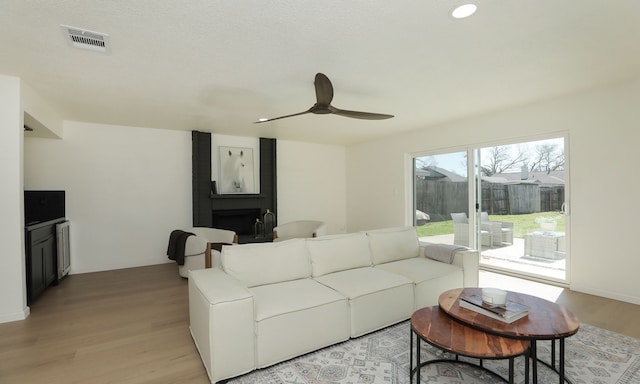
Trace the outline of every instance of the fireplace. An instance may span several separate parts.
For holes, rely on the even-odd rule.
[[[238,236],[253,236],[254,226],[256,219],[260,219],[261,213],[259,208],[252,208],[250,209],[230,209],[214,210],[212,213],[212,227],[215,228],[235,231]]]
[[[253,237],[253,229],[257,219],[263,220],[262,216],[268,209],[272,212],[278,212],[277,202],[276,153],[276,139],[259,138],[260,178],[260,192],[256,194],[217,194],[212,188],[212,161],[216,161],[217,156],[212,156],[212,151],[218,152],[218,148],[212,148],[212,138],[210,132],[204,132],[192,131],[192,182],[193,226],[221,228],[235,231],[238,236],[238,243],[267,242],[273,240],[272,233],[266,233],[261,237]],[[278,222],[276,216],[274,225]]]

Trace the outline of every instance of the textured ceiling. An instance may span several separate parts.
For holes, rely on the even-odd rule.
[[[63,119],[132,126],[209,131],[222,134],[260,136],[323,143],[348,144],[550,98],[640,76],[640,0],[477,0],[478,12],[468,19],[455,20],[448,15],[458,1],[437,0],[405,1],[278,1],[56,0],[7,0],[0,2],[0,74],[19,76],[54,106]],[[262,124],[252,124],[259,117],[273,117],[304,111],[315,103],[313,79],[316,72],[323,72],[332,80],[335,91],[333,105],[339,108],[393,114],[394,119],[378,121],[357,120],[331,115],[305,115]],[[72,48],[65,39],[61,23],[108,34],[111,50],[106,54]]]

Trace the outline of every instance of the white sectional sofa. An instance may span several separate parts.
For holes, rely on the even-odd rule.
[[[268,366],[408,319],[416,309],[437,304],[438,295],[445,290],[460,287],[474,287],[478,285],[479,251],[418,243],[415,227],[405,227],[270,243],[229,246],[222,248],[221,267],[191,271],[189,279],[189,309],[191,333],[212,383]],[[451,256],[451,263],[431,259],[425,251],[438,253],[438,258]]]

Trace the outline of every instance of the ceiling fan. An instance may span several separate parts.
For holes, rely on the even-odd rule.
[[[321,73],[316,73],[314,84],[315,88],[317,101],[311,108],[305,111],[293,114],[267,119],[260,119],[254,123],[261,123],[286,118],[310,113],[317,114],[333,114],[351,118],[371,120],[377,120],[388,119],[394,117],[393,115],[347,110],[339,109],[331,105],[331,102],[333,98],[333,87],[327,76]]]

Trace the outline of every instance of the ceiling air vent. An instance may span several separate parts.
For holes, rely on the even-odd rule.
[[[88,30],[76,27],[61,25],[66,35],[71,46],[78,48],[101,52],[107,52],[108,48],[108,35],[103,33]]]

